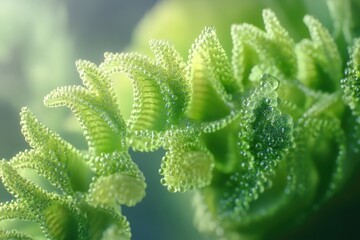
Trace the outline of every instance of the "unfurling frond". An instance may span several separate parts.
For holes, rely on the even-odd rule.
[[[0,177],[4,185],[15,199],[10,202],[0,204],[1,220],[22,220],[38,223],[46,239],[106,239],[106,235],[128,239],[131,235],[128,223],[118,210],[118,206],[124,204],[133,205],[140,201],[145,194],[146,185],[142,174],[136,165],[130,158],[127,145],[125,123],[119,113],[109,78],[94,65],[84,61],[78,63],[78,69],[86,87],[66,87],[55,90],[46,97],[45,102],[48,106],[67,106],[71,108],[83,126],[84,134],[89,144],[89,151],[85,153],[77,149],[39,122],[29,109],[23,108],[21,112],[21,119],[22,131],[31,149],[18,154],[9,161],[2,161],[0,167]],[[26,234],[5,230],[0,233],[5,237],[12,239],[29,239]],[[104,190],[114,194],[103,194]],[[35,235],[36,240],[41,236]],[[94,220],[98,218],[103,221]]]
[[[327,29],[316,19],[310,16],[305,16],[304,21],[310,32],[311,40],[306,39],[297,44],[296,51],[298,59],[299,70],[297,76],[298,79],[306,85],[323,91],[333,92],[340,87],[340,80],[342,76],[342,61],[337,47],[333,39]]]
[[[196,191],[196,219],[199,230],[212,232],[222,239],[238,239],[244,233],[250,236],[261,236],[273,229],[281,229],[293,224],[297,215],[306,216],[338,192],[350,174],[355,161],[349,160],[359,158],[360,102],[360,40],[355,40],[346,74],[342,82],[342,60],[335,41],[319,21],[309,15],[303,19],[311,37],[296,43],[271,10],[263,10],[264,30],[246,23],[233,26],[231,30],[233,43],[232,56],[227,57],[213,27],[206,27],[192,45],[186,62],[171,43],[161,40],[151,40],[150,45],[154,58],[137,53],[106,53],[104,62],[99,67],[87,61],[76,62],[84,86],[59,87],[44,98],[45,105],[51,107],[68,106],[80,122],[88,146],[87,150],[79,150],[40,123],[28,108],[23,108],[21,112],[22,131],[31,148],[20,153],[8,161],[0,161],[0,179],[14,199],[0,205],[0,222],[16,220],[34,222],[40,226],[44,239],[99,239],[103,240],[118,239],[128,240],[131,236],[129,224],[120,211],[122,205],[133,206],[144,198],[146,186],[145,177],[129,154],[129,149],[147,152],[159,149],[165,150],[160,167],[161,182],[170,192]],[[126,122],[122,117],[112,81],[120,74],[125,74],[131,81],[133,88],[133,107],[128,109]],[[37,235],[0,228],[0,239],[37,239]]]
[[[112,207],[122,204],[132,206],[139,202],[144,197],[146,185],[144,177],[136,165],[131,159],[129,153],[121,153],[115,152],[111,154],[103,154],[95,158],[92,162],[93,167],[96,173],[100,175],[90,186],[89,193],[90,201],[96,204],[106,205]]]
[[[176,111],[182,111],[186,108],[189,101],[190,95],[190,86],[188,80],[185,78],[186,74],[186,64],[180,55],[170,43],[165,41],[154,40],[150,42],[151,50],[154,52],[157,65],[162,66],[166,72],[167,78],[167,83],[174,92],[174,97],[178,98],[177,103],[174,107],[176,108]]]
[[[21,114],[22,131],[26,139],[33,148],[40,151],[31,153],[25,153],[26,157],[24,158],[24,154],[21,154],[14,159],[15,167],[19,161],[23,163],[26,162],[35,162],[31,159],[33,154],[37,154],[41,156],[36,156],[36,162],[40,163],[39,169],[38,167],[36,171],[42,171],[41,166],[47,166],[42,170],[48,172],[55,169],[55,174],[58,172],[66,173],[69,178],[72,189],[76,191],[79,190],[83,191],[86,189],[86,185],[89,180],[89,176],[86,174],[79,174],[77,169],[83,169],[83,173],[89,173],[89,168],[86,163],[86,158],[70,144],[66,142],[58,135],[51,131],[38,121],[28,108],[23,108]],[[59,188],[69,189],[69,186],[63,185]],[[66,181],[64,175],[63,180],[58,179],[55,181]],[[50,176],[49,180],[54,183],[54,180]],[[42,160],[47,162],[45,164]],[[52,175],[50,172],[48,176]]]
[[[295,43],[290,37],[288,33],[280,24],[274,13],[270,10],[263,10],[263,17],[266,31],[265,32],[249,24],[233,25],[232,30],[232,36],[234,44],[233,52],[235,59],[233,59],[234,68],[238,70],[238,78],[243,78],[247,76],[243,76],[245,69],[240,65],[248,64],[243,59],[240,63],[236,61],[240,58],[243,57],[244,49],[248,46],[254,50],[258,59],[252,69],[253,75],[249,77],[254,81],[258,81],[259,74],[254,75],[255,72],[266,73],[271,74],[278,78],[293,79],[295,78],[297,70],[297,62],[294,50]]]
[[[319,179],[318,188],[316,199],[320,203],[326,200],[330,197],[342,186],[344,177],[343,178],[346,155],[345,136],[343,131],[340,126],[340,122],[336,119],[316,118],[307,118],[302,120],[298,123],[302,126],[302,131],[296,133],[296,137],[299,147],[307,151],[302,153],[304,158],[305,157],[312,159],[316,170],[323,175],[323,178]]]
[[[210,184],[212,177],[212,171],[214,167],[214,159],[211,153],[200,143],[195,134],[188,134],[185,136],[173,134],[172,139],[169,139],[169,148],[162,160],[160,174],[164,176],[161,181],[162,184],[167,187],[169,191],[174,192],[178,191],[183,192],[189,189],[196,189],[201,188]]]
[[[102,152],[111,152],[117,150],[125,150],[125,124],[118,109],[113,91],[108,77],[92,64],[87,62],[82,61],[77,63],[79,71],[84,83],[87,88],[76,86],[58,88],[45,97],[44,104],[50,107],[67,106],[71,109],[79,120],[82,126],[91,152],[98,155]]]
[[[108,65],[112,65],[116,64],[118,69],[113,69],[126,73],[133,80],[134,92],[134,104],[131,116],[128,123],[130,129],[134,131],[139,130],[149,130],[162,131],[169,127],[169,125],[178,119],[179,112],[179,108],[182,109],[185,104],[184,99],[178,98],[175,93],[180,91],[182,92],[186,91],[186,88],[180,89],[176,88],[176,85],[171,85],[171,81],[166,73],[167,70],[157,64],[148,57],[138,54],[107,54],[105,64]],[[181,76],[177,76],[178,80],[176,81],[181,81]],[[176,73],[181,75],[181,69]]]
[[[187,76],[191,85],[191,98],[187,114],[189,118],[199,121],[211,121],[226,116],[229,112],[227,105],[232,99],[231,94],[239,91],[240,87],[233,76],[231,66],[228,61],[225,51],[220,44],[213,28],[205,28],[193,45],[189,56],[188,71],[188,75]]]

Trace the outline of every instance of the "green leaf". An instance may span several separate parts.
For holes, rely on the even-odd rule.
[[[95,154],[99,154],[103,152],[110,152],[117,150],[125,149],[125,124],[119,114],[112,108],[112,104],[107,104],[106,99],[97,97],[94,93],[82,87],[76,86],[71,87],[65,87],[59,88],[51,92],[44,100],[46,105],[50,107],[67,106],[71,109],[79,120],[83,128],[85,136],[89,146],[89,151]]]
[[[144,180],[144,176],[140,172],[136,175],[130,174],[126,172],[121,172],[119,173],[115,173],[108,176],[102,176],[96,179],[95,182],[90,185],[89,194],[89,200],[91,204],[98,205],[102,205],[111,207],[115,207],[123,204],[129,206],[133,206],[139,202],[145,196],[145,192],[146,184]]]
[[[93,159],[91,165],[95,172],[99,175],[90,186],[89,193],[89,200],[92,204],[99,205],[104,205],[112,207],[115,207],[120,204],[124,204],[128,206],[132,206],[141,201],[145,194],[146,183],[143,175],[136,165],[131,159],[128,153],[115,152],[110,154],[103,154]]]
[[[195,41],[191,49],[189,60],[191,65],[192,58],[196,57],[197,54],[204,62],[206,68],[211,72],[211,76],[215,79],[210,79],[214,85],[220,85],[214,87],[219,91],[224,91],[220,88],[224,88],[225,92],[223,97],[230,98],[232,97],[225,94],[233,94],[239,91],[239,84],[235,81],[231,65],[225,51],[219,41],[216,34],[215,28],[210,27],[206,27]]]
[[[196,135],[188,132],[186,133],[174,133],[169,137],[168,150],[162,160],[160,174],[164,176],[161,180],[162,184],[167,187],[169,191],[174,192],[178,191],[183,192],[189,189],[196,189],[201,188],[210,184],[212,177],[212,171],[214,167],[214,159],[212,155],[200,141]]]
[[[110,240],[114,239],[125,240],[129,240],[131,239],[131,235],[129,225],[125,217],[116,223],[112,225],[104,231],[102,236],[101,240]]]
[[[244,67],[235,65],[244,64],[246,63],[243,59],[244,47],[249,46],[256,52],[258,60],[256,62],[255,68],[253,68],[253,74],[257,68],[261,73],[266,73],[271,74],[281,79],[294,79],[297,71],[296,62],[297,62],[294,50],[295,45],[288,33],[280,24],[274,13],[270,10],[263,10],[263,16],[266,32],[261,30],[256,27],[249,24],[233,25],[231,31],[234,44],[233,55],[234,53],[233,60],[234,67],[237,71],[238,78],[245,78],[240,76],[244,74]],[[250,76],[251,80],[257,81],[259,76],[255,75]]]
[[[115,95],[113,91],[113,87],[110,79],[105,72],[101,71],[95,64],[88,61],[83,60],[79,60],[76,62],[76,66],[84,85],[89,91],[98,95],[102,98],[108,100],[107,104],[111,104],[116,108],[116,99]]]
[[[232,74],[232,70],[224,51],[217,39],[214,28],[205,28],[195,42],[192,47],[189,58],[187,78],[190,80],[192,87],[190,104],[187,110],[187,115],[188,117],[197,121],[212,121],[226,116],[229,112],[228,105],[232,99],[231,93],[240,91],[240,86],[238,86]]]
[[[158,66],[162,66],[166,73],[167,83],[173,92],[174,94],[171,98],[175,98],[174,111],[175,114],[181,115],[174,118],[179,118],[183,113],[187,107],[190,100],[190,90],[191,88],[190,83],[186,77],[186,64],[180,55],[175,49],[169,42],[157,40],[150,41],[151,50],[154,52],[156,61]]]
[[[48,193],[37,186],[33,183],[27,180],[20,176],[14,168],[8,163],[3,161],[0,165],[0,177],[3,183],[6,188],[14,197],[26,200],[29,206],[46,207],[47,203],[46,202],[56,195]],[[39,211],[35,208],[32,208],[32,210]]]
[[[331,197],[343,185],[343,176],[345,160],[347,155],[347,149],[345,143],[345,135],[341,127],[341,123],[336,118],[314,118],[310,117],[308,118],[299,119],[298,128],[296,134],[296,143],[299,149],[306,149],[306,151],[301,154],[305,158],[309,158],[313,162],[318,175],[317,191],[315,197],[314,204],[320,204]]]
[[[34,239],[30,237],[16,231],[12,230],[4,230],[0,229],[0,239],[3,240],[32,240]]]
[[[198,126],[202,133],[211,133],[216,132],[226,127],[230,124],[235,121],[240,117],[241,113],[241,111],[235,112],[236,111],[232,111],[229,115],[224,118],[215,121],[207,122],[203,122]]]
[[[151,130],[138,130],[140,131],[135,131],[129,134],[128,138],[128,142],[129,144],[134,150],[139,151],[148,152],[153,151],[158,149],[162,146],[163,142],[163,140],[164,132],[160,132]]]
[[[173,121],[174,113],[172,106],[176,104],[175,100],[170,98],[175,95],[169,86],[168,87],[166,76],[163,69],[148,58],[142,55],[133,53],[134,54],[106,54],[105,64],[109,65],[117,64],[120,72],[126,73],[133,82],[134,92],[134,106],[128,124],[131,131],[140,130],[151,130],[162,131],[167,128],[172,121]]]
[[[330,14],[333,20],[334,30],[334,34],[335,38],[339,38],[342,34],[347,43],[351,43],[352,39],[353,39],[352,34],[353,36],[352,29],[353,25],[352,18],[353,18],[351,10],[351,1],[347,0],[326,0],[330,13]]]
[[[219,191],[218,196],[218,214],[225,219],[229,219],[246,224],[246,219],[251,218],[250,209],[250,204],[258,199],[261,194],[271,187],[271,182],[273,177],[278,171],[278,167],[293,146],[293,123],[291,117],[280,112],[278,108],[277,95],[276,90],[279,84],[278,80],[266,74],[262,79],[259,87],[244,101],[242,115],[237,133],[238,137],[237,152],[239,153],[238,160],[238,167],[231,173],[220,174],[221,181],[215,181],[213,186]]]
[[[69,176],[63,173],[67,171],[64,162],[59,161],[59,159],[54,151],[49,151],[45,155],[43,151],[37,150],[31,150],[29,151],[21,152],[14,157],[10,160],[12,165],[16,169],[32,169],[36,171],[39,175],[43,176],[50,181],[50,183],[61,190],[67,194],[72,194],[73,192]]]
[[[64,202],[63,203],[59,201],[59,202],[54,203],[48,207],[43,211],[43,221],[41,224],[46,233],[50,239],[57,239],[68,240],[75,239],[84,240],[89,239],[89,233],[87,229],[86,223],[85,214],[80,212],[80,210],[70,204],[70,206]]]
[[[61,169],[61,165],[66,166],[66,175],[70,178],[71,186],[74,191],[86,191],[92,174],[86,162],[85,157],[70,144],[66,142],[58,135],[51,131],[38,121],[28,108],[23,108],[20,114],[21,118],[22,131],[28,144],[39,152],[37,153],[43,153],[42,159],[49,157],[52,162],[57,162],[57,163]],[[79,174],[79,169],[83,170]],[[22,160],[27,162],[27,159]]]
[[[322,25],[318,20],[310,16],[305,16],[304,21],[308,28],[311,36],[311,41],[306,39],[299,43],[296,51],[298,58],[299,65],[298,78],[300,81],[313,88],[329,92],[332,92],[339,88],[342,75],[342,60],[336,45],[329,32]]]
[[[32,212],[31,211],[27,202],[23,200],[13,200],[8,202],[2,203],[0,203],[0,222],[1,220],[12,219],[17,219],[34,221],[37,219],[34,213]]]
[[[118,208],[117,209],[113,209],[97,206],[92,206],[86,203],[81,205],[81,209],[86,213],[87,221],[87,234],[91,236],[91,239],[102,239],[107,233],[109,231],[115,230],[122,234],[117,237],[124,236],[129,236],[123,239],[130,239],[131,234],[129,224],[124,216],[122,216]],[[117,227],[114,229],[115,225]],[[119,238],[114,238],[117,239]]]

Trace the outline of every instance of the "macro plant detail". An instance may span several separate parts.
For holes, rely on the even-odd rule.
[[[231,31],[233,44],[232,55],[229,59],[212,27],[206,27],[192,45],[187,62],[168,41],[152,40],[150,46],[155,58],[136,53],[105,54],[105,60],[99,67],[87,61],[77,61],[77,67],[84,86],[59,87],[44,98],[44,104],[49,107],[65,106],[70,108],[80,123],[88,146],[86,151],[77,149],[39,122],[28,108],[22,108],[21,115],[22,131],[31,148],[0,164],[0,179],[15,199],[0,205],[0,220],[4,222],[15,219],[39,224],[39,232],[34,235],[25,231],[6,228],[0,231],[0,239],[39,239],[39,233],[46,239],[131,239],[130,226],[121,212],[121,205],[134,206],[145,196],[145,178],[128,153],[129,147],[135,151],[150,152],[161,148],[166,151],[160,167],[161,182],[170,192],[196,191],[194,202],[196,224],[200,231],[215,235],[220,239],[238,239],[242,236],[261,237],[273,229],[280,231],[292,226],[293,216],[306,216],[334,195],[351,175],[359,155],[359,68],[360,40],[354,40],[349,54],[341,55],[334,39],[325,27],[313,17],[305,15],[304,20],[311,37],[296,43],[271,10],[263,10],[265,30],[246,24],[233,25]],[[122,117],[113,85],[114,76],[119,73],[126,74],[133,84],[133,106],[129,118]],[[344,62],[348,62],[347,69],[343,74]]]

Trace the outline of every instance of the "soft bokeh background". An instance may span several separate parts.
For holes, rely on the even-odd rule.
[[[152,38],[170,39],[185,58],[193,41],[205,26],[212,25],[216,27],[220,39],[229,53],[231,49],[230,27],[231,23],[250,22],[262,27],[261,8],[272,7],[286,28],[292,29],[291,34],[297,40],[307,34],[301,18],[307,11],[320,19],[328,28],[332,29],[329,13],[326,9],[325,0],[314,1],[310,0],[167,0],[87,0],[0,0],[0,158],[9,159],[27,146],[20,132],[19,114],[21,106],[29,106],[42,122],[79,148],[85,147],[84,141],[78,129],[78,125],[68,110],[60,108],[48,109],[43,106],[42,98],[57,86],[81,84],[74,64],[77,59],[86,59],[98,64],[102,62],[104,51],[119,52],[130,49],[149,53],[148,40]],[[208,238],[200,235],[193,226],[191,202],[191,194],[171,194],[159,183],[160,177],[158,173],[162,152],[149,154],[132,154],[147,179],[147,195],[141,203],[132,208],[122,208],[130,222],[134,240],[150,239],[163,240],[181,240],[186,239],[199,240]],[[2,201],[10,197],[0,188],[0,200]]]

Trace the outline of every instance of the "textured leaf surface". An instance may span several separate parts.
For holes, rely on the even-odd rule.
[[[212,176],[212,171],[214,167],[214,159],[210,152],[202,145],[196,137],[196,135],[190,134],[186,136],[173,136],[169,144],[169,148],[162,160],[160,172],[164,177],[162,178],[161,183],[167,187],[169,191],[174,192],[178,191],[183,192],[189,189],[195,189],[203,187],[210,184]]]
[[[131,159],[129,153],[121,153],[115,152],[111,154],[104,154],[94,159],[92,164],[95,172],[101,176],[98,178],[90,185],[89,194],[90,201],[96,204],[106,205],[112,207],[121,204],[132,206],[139,202],[145,195],[145,189],[146,187],[145,178],[136,165]]]
[[[349,62],[349,66],[347,70],[346,69],[346,74],[345,78],[341,81],[341,85],[343,89],[344,93],[343,99],[347,103],[354,113],[355,115],[359,116],[360,114],[360,103],[359,105],[360,99],[360,76],[359,72],[360,68],[360,39],[358,39],[354,42],[354,46],[352,47],[351,54],[351,61]]]
[[[238,78],[241,78],[241,75],[244,74],[244,70],[241,64],[245,64],[244,60],[238,62],[238,58],[243,58],[244,50],[245,45],[250,46],[256,52],[258,60],[256,66],[261,73],[268,73],[280,78],[294,79],[297,70],[296,63],[296,56],[294,50],[294,43],[287,32],[280,24],[274,13],[270,10],[263,10],[263,16],[266,32],[263,31],[250,24],[233,25],[232,31],[234,46],[233,53],[235,58],[233,58],[233,64],[236,64],[234,68],[238,68]],[[257,81],[259,76],[255,75],[250,77],[252,80]]]
[[[342,61],[337,47],[329,32],[322,25],[318,20],[310,16],[305,16],[304,21],[310,32],[311,40],[305,39],[297,45],[297,53],[299,65],[298,79],[307,85],[324,91],[331,92],[339,88],[339,80],[342,76]]]
[[[206,28],[196,40],[192,47],[192,48],[189,58],[188,79],[190,80],[192,88],[191,93],[192,98],[188,109],[187,110],[187,115],[192,119],[206,121],[216,120],[217,118],[224,117],[229,112],[227,108],[227,102],[231,101],[231,95],[228,93],[237,91],[237,87],[232,74],[231,66],[228,62],[225,52],[218,41],[213,28]]]
[[[78,61],[77,64],[80,75],[86,88],[77,86],[58,88],[45,97],[44,103],[49,107],[68,106],[79,120],[83,128],[90,150],[97,154],[104,152],[111,152],[115,150],[124,150],[125,146],[125,124],[121,116],[117,105],[116,100],[109,77],[102,72],[93,64],[83,61]]]
[[[233,219],[237,221],[245,217],[252,201],[258,200],[259,195],[271,186],[271,179],[276,172],[277,166],[293,145],[293,124],[290,117],[280,112],[277,108],[277,97],[276,90],[278,86],[278,81],[272,77],[264,76],[260,85],[249,98],[245,100],[243,114],[240,120],[240,127],[238,134],[239,169],[232,173],[225,176],[226,187],[221,190],[219,203],[220,213],[223,217]]]
[[[336,43],[350,38],[348,18],[340,19],[348,5],[335,10],[339,0],[328,0],[332,16],[336,20],[335,33],[339,34],[339,25],[346,28],[335,40],[319,21],[309,15],[303,18],[311,37],[296,43],[271,10],[263,10],[264,31],[250,24],[233,25],[231,32],[233,43],[232,56],[228,57],[217,36],[214,28],[206,26],[192,46],[186,63],[171,43],[161,40],[151,40],[150,46],[155,58],[136,53],[105,54],[105,61],[99,67],[87,61],[80,61],[76,63],[83,85],[58,88],[45,97],[45,104],[50,107],[67,106],[72,110],[82,126],[88,149],[78,150],[40,123],[27,108],[23,108],[21,114],[22,131],[31,148],[0,164],[0,179],[15,199],[9,202],[0,204],[0,221],[21,220],[37,222],[47,239],[131,239],[129,223],[120,211],[121,205],[133,206],[144,198],[146,185],[144,176],[128,153],[129,148],[138,151],[153,151],[161,148],[166,151],[160,167],[161,183],[172,192],[181,192],[191,189],[198,189],[195,200],[197,225],[201,231],[211,232],[221,239],[239,239],[243,233],[252,237],[265,236],[267,231],[279,229],[312,212],[340,190],[355,163],[349,159],[359,159],[359,66],[360,42],[355,39],[345,77],[341,82],[343,63]],[[131,113],[126,113],[126,122],[122,117],[112,84],[123,73],[133,84],[133,104]],[[28,239],[20,233],[1,229],[0,238]],[[53,186],[47,188],[37,178]]]

